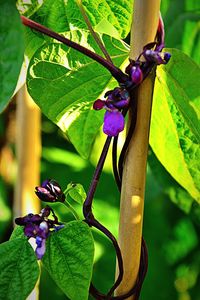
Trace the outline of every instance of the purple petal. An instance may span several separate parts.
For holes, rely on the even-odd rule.
[[[35,252],[38,259],[39,260],[43,258],[41,257],[43,257],[45,253],[46,247],[45,245],[46,241],[45,239],[42,239],[42,243],[41,241],[40,246],[41,247],[37,246]]]
[[[33,237],[35,237],[39,231],[40,230],[38,225],[32,224],[33,223],[30,223],[26,224],[26,225],[24,229],[24,233],[28,238]]]
[[[124,128],[125,123],[123,115],[118,111],[106,111],[106,112],[104,116],[104,124],[103,129],[104,133],[108,135],[109,136],[117,136]]]

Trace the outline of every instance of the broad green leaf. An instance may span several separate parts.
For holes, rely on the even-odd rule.
[[[192,60],[180,51],[173,49],[167,49],[173,55],[170,62],[167,66],[158,67],[157,72],[157,77],[155,85],[150,138],[150,143],[153,150],[159,160],[174,179],[196,200],[200,203],[200,197],[199,193],[200,189],[200,165],[199,167],[200,151],[199,145],[200,137],[200,87],[197,83],[200,79],[200,69]]]
[[[34,252],[27,239],[16,238],[16,239],[3,243],[0,246],[0,299],[13,300],[25,300],[30,293],[33,289],[37,281],[39,274],[39,269],[36,257]]]
[[[31,15],[32,19],[58,32],[64,32],[76,29],[87,29],[87,26],[81,13],[76,0],[67,0],[69,1],[61,0],[44,0],[41,6],[39,1],[32,1],[31,5],[20,0],[19,3],[20,11],[26,15]],[[82,3],[93,27],[97,32],[104,33],[116,38],[124,38],[129,34],[132,18],[133,1],[125,0],[119,0],[115,2],[111,1],[105,1],[84,0]]]
[[[84,188],[81,184],[77,183],[70,183],[67,185],[67,189],[66,191],[73,200],[80,204],[82,204],[84,201],[86,197],[86,193]]]
[[[24,46],[23,31],[20,19],[20,17],[15,5],[15,1],[11,0],[6,1],[0,0],[0,55],[0,92],[0,112],[2,112],[7,105],[9,101],[12,96],[15,89],[22,64],[23,60]]]
[[[93,102],[100,97],[107,86],[110,82],[112,77],[108,71],[100,65],[82,54],[72,49],[57,43],[51,43],[44,46],[37,51],[31,60],[29,67],[27,79],[28,89],[31,96],[40,107],[45,115],[62,129],[66,134],[79,153],[86,158],[89,156],[93,141],[96,134],[103,121],[103,111],[96,111],[92,109]],[[122,65],[126,59],[128,54],[128,50],[124,43],[106,36],[105,35],[104,40],[106,47],[112,55],[113,62],[118,66]],[[87,47],[96,50],[96,46],[92,40],[88,43],[83,44]]]
[[[56,283],[70,300],[88,300],[89,287],[92,274],[93,259],[94,253],[94,244],[91,232],[88,225],[81,221],[73,221],[66,224],[64,228],[57,232],[51,234],[47,241],[46,251],[42,261],[44,265]]]
[[[132,20],[133,1],[125,0],[111,1],[113,0],[83,0],[82,2],[87,14],[90,19],[93,26],[98,32],[107,34],[112,36],[116,38],[124,38],[129,34]]]

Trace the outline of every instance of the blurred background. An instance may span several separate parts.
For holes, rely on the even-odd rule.
[[[200,300],[200,207],[193,200],[190,195],[177,184],[160,164],[150,148],[148,162],[144,222],[144,235],[149,251],[149,269],[144,284],[141,296],[141,300],[165,300],[169,299],[178,300]],[[76,152],[61,131],[46,118],[42,115],[42,132],[41,182],[47,178],[55,178],[64,189],[70,181],[81,183],[87,191],[100,151],[101,146],[105,138],[101,133],[97,136],[93,149],[93,153],[88,161],[81,158]],[[14,186],[17,178],[16,143],[16,103],[14,99],[4,113],[0,117],[0,242],[6,241],[12,232],[13,224]],[[196,63],[200,63],[200,4],[198,0],[163,0],[161,8],[166,30],[166,46],[180,49],[190,56]],[[111,166],[111,157],[109,156],[95,197],[94,212],[97,218],[117,236],[119,211],[119,194],[113,178]],[[115,271],[115,254],[109,241],[97,231],[92,230],[96,244],[93,281],[99,289],[106,292],[113,283]],[[50,299],[63,300],[67,298],[54,283],[45,270],[42,269],[39,300]],[[52,204],[61,221],[68,221],[74,218],[62,205]],[[77,203],[76,209],[81,214],[81,208]]]

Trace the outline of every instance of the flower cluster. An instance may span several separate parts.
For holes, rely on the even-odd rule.
[[[108,135],[109,136],[117,136],[124,128],[125,122],[123,114],[122,115],[121,110],[129,105],[130,96],[128,92],[125,88],[119,87],[117,87],[113,90],[108,91],[105,95],[106,100],[103,100],[99,99],[94,102],[93,107],[95,110],[99,110],[103,108],[107,110],[106,111],[104,117],[104,124],[103,129],[104,133]]]
[[[52,179],[48,179],[43,182],[41,186],[35,188],[35,192],[39,199],[46,202],[64,202],[65,200],[65,195],[64,195],[60,186],[56,181]]]
[[[35,252],[38,259],[41,260],[45,252],[45,245],[46,241],[51,231],[56,231],[64,227],[64,225],[59,222],[58,223],[58,219],[51,208],[47,206],[41,210],[40,214],[31,214],[31,213],[23,217],[16,218],[15,221],[16,225],[24,226],[24,234],[29,238],[35,238],[36,244],[36,248]],[[48,218],[52,212],[53,220]]]

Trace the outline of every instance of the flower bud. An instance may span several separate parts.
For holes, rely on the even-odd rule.
[[[56,181],[51,179],[52,180],[46,180],[43,182],[41,187],[37,187],[35,188],[35,192],[39,199],[46,202],[59,202],[57,201],[64,202],[65,200],[65,196],[62,191],[60,186]]]
[[[93,104],[93,109],[96,110],[101,110],[105,105],[105,101],[101,100],[102,99],[97,99]]]
[[[135,65],[137,66],[133,66],[130,71],[131,78],[133,82],[133,83],[138,84],[142,82],[143,78],[143,74],[141,69],[139,65]]]

